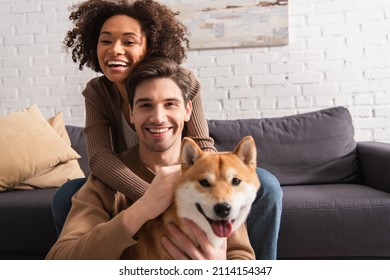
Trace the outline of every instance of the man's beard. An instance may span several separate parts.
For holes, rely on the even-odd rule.
[[[170,149],[178,140],[178,138],[175,139],[174,138],[171,142],[167,143],[149,143],[142,141],[145,147],[147,147],[150,151],[160,153],[164,152]]]

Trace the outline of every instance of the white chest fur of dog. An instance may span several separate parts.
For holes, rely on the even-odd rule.
[[[203,152],[191,138],[183,138],[180,157],[182,173],[178,179],[174,191],[174,200],[171,206],[158,218],[146,223],[138,233],[139,237],[138,243],[126,250],[122,257],[129,259],[166,259],[171,258],[160,243],[162,236],[171,236],[165,226],[170,222],[174,222],[195,242],[197,241],[185,224],[183,219],[189,219],[199,226],[206,234],[213,246],[218,246],[246,221],[260,184],[256,172],[256,147],[252,136],[247,136],[242,139],[233,152]]]

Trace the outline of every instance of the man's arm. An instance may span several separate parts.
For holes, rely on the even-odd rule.
[[[133,238],[145,222],[156,217],[162,213],[172,203],[173,192],[172,188],[177,177],[180,173],[180,165],[162,167],[153,180],[150,187],[141,198],[129,206],[124,204],[118,211],[115,201],[117,192],[107,186],[101,181],[92,175],[88,179],[86,183],[76,194],[72,200],[72,207],[59,238],[52,248],[47,256],[47,259],[119,259],[126,248],[127,248],[137,243]]]
[[[117,215],[115,207],[115,191],[105,185],[99,180],[90,175],[86,183],[74,197],[72,200],[72,207],[67,219],[60,237],[51,249],[46,258],[49,259],[119,259],[125,249],[132,245],[136,242],[124,227],[122,220],[123,211]]]
[[[255,258],[255,254],[250,242],[245,224],[244,224],[235,231],[232,234],[227,240],[227,259],[230,260],[254,260]]]
[[[148,189],[140,199],[135,202],[131,207],[123,211],[123,223],[130,235],[134,236],[145,222],[155,218],[165,211],[172,203],[173,195],[173,189],[174,183],[181,172],[180,165],[174,165],[170,166],[165,166],[160,168]]]

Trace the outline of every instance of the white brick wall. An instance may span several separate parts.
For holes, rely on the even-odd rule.
[[[306,112],[339,105],[348,107],[353,117],[357,140],[370,140],[390,142],[390,0],[289,0],[290,45],[279,47],[203,50],[189,52],[186,66],[193,68],[201,83],[208,118],[228,119],[245,118],[274,117]],[[62,49],[62,40],[70,25],[67,7],[72,4],[72,0],[0,0],[0,115],[37,103],[48,118],[57,111],[63,111],[66,124],[84,125],[84,103],[81,93],[86,81],[97,75],[86,68],[82,73]]]

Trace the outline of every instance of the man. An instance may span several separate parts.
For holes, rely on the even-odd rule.
[[[157,58],[143,60],[130,76],[128,89],[131,112],[130,119],[139,138],[139,145],[125,152],[121,157],[122,161],[135,172],[151,183],[150,187],[141,198],[136,201],[130,201],[122,194],[116,192],[92,175],[74,197],[72,201],[72,208],[59,238],[48,254],[46,259],[119,259],[125,256],[126,249],[136,243],[136,234],[144,223],[159,216],[172,203],[174,181],[180,173],[179,159],[182,135],[185,122],[190,119],[192,107],[189,97],[191,84],[186,70],[167,59]],[[174,259],[224,259],[228,258],[253,259],[254,255],[246,232],[229,242],[230,246],[225,243],[219,248],[212,247],[202,231],[193,224],[188,223],[201,246],[197,248],[188,237],[172,223],[168,228],[178,242],[173,242],[166,237],[161,240],[163,246]]]

